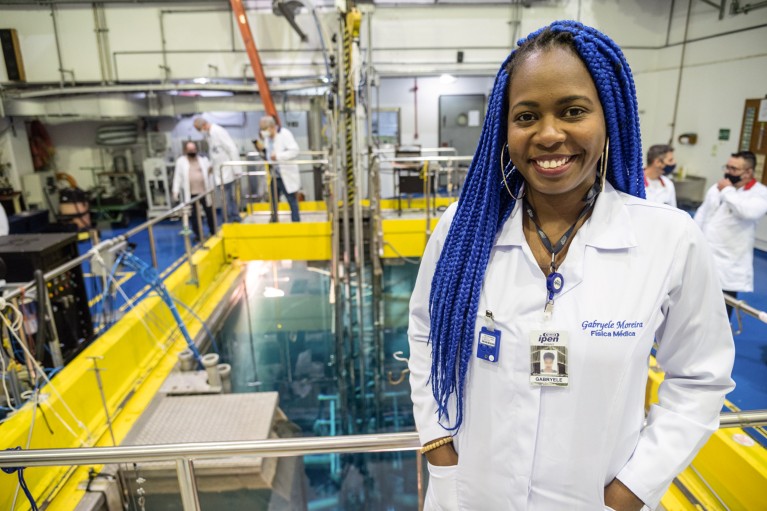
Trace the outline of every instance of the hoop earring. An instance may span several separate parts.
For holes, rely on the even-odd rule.
[[[507,143],[501,150],[500,158],[501,172],[503,180],[504,185],[511,198],[517,201],[525,197],[526,191],[524,188],[522,193],[519,197],[515,197],[512,192],[508,184],[505,169],[506,165],[504,165],[503,158],[504,150],[508,147]],[[514,165],[509,175],[513,174],[517,170]]]
[[[605,187],[607,170],[608,170],[609,144],[609,139],[607,137],[605,147],[603,150],[602,156],[600,160],[601,186],[600,191],[604,191]]]

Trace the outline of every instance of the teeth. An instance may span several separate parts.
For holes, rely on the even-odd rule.
[[[569,158],[563,158],[558,160],[536,160],[539,166],[545,169],[557,168],[566,164]]]

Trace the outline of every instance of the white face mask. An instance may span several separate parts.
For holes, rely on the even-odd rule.
[[[270,130],[261,130],[260,133],[262,138],[265,139],[270,138],[271,136]]]

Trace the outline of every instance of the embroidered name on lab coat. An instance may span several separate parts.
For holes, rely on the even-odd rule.
[[[637,332],[645,326],[642,321],[630,321],[626,320],[610,321],[587,320],[582,322],[581,327],[583,331],[588,331],[590,336],[595,337],[633,337],[637,336]]]

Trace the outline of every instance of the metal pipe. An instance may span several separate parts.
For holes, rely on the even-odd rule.
[[[749,305],[743,300],[739,300],[728,295],[724,295],[725,303],[765,323],[767,323],[767,312],[757,309]]]
[[[170,461],[181,459],[212,459],[234,456],[290,457],[314,454],[415,451],[421,448],[418,432],[336,436],[332,437],[306,437],[284,438],[248,441],[186,443],[109,447],[92,447],[53,449],[39,449],[12,451],[0,451],[0,468],[18,467],[63,466],[120,463],[136,463]],[[767,425],[767,409],[720,413],[720,429],[735,427],[751,427]]]
[[[147,229],[148,233],[150,247],[150,251],[153,268],[158,269],[158,262],[157,255],[156,242],[154,234],[153,226],[149,225]]]
[[[197,269],[193,261],[192,254],[193,256],[192,246],[190,238],[189,210],[185,208],[182,212],[182,232],[184,239],[184,243],[187,260],[190,268],[190,272],[192,279],[192,283],[199,286],[199,282],[197,273]],[[190,206],[195,208],[195,205]]]
[[[284,438],[248,441],[163,444],[132,446],[24,450],[14,451],[0,451],[0,468],[19,466],[27,467],[84,465],[118,463],[140,463],[164,461],[175,461],[179,459],[212,459],[234,456],[288,457],[300,456],[310,454],[413,451],[421,447],[417,432],[401,433],[338,436],[334,437],[306,437]]]
[[[180,458],[176,460],[176,466],[180,492],[184,511],[200,511],[200,505],[198,491],[195,478],[193,463],[191,459]]]
[[[676,129],[677,118],[681,88],[687,43],[687,39],[691,15],[692,3],[693,0],[688,0],[688,7],[686,17],[685,29],[683,38],[678,77],[675,98],[672,120],[671,127],[671,133],[669,139],[669,144],[672,145],[674,141],[674,137]]]
[[[63,88],[65,80],[60,42],[56,16],[56,9],[55,5],[51,4],[51,15],[53,28],[54,40],[55,44],[58,63],[58,70],[60,74],[60,88]]]

